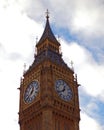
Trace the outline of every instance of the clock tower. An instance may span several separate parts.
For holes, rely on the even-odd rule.
[[[39,41],[37,42],[36,47],[37,52],[34,57],[34,60],[32,64],[26,72],[25,72],[21,81],[20,88],[20,95],[19,116],[19,120],[20,130],[79,130],[80,112],[79,106],[78,87],[77,78],[73,75],[75,75],[73,69],[69,67],[68,66],[64,61],[60,52],[60,44],[55,37],[51,29],[49,22],[49,17],[48,12],[47,12],[45,29]]]

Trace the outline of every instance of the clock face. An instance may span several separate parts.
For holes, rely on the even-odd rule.
[[[66,101],[70,101],[70,100],[72,97],[72,91],[70,87],[68,85],[64,80],[58,79],[60,80],[56,80],[55,85],[55,89],[58,94],[60,97],[62,99]]]
[[[24,100],[26,103],[30,103],[34,100],[38,93],[39,89],[39,85],[38,81],[34,81],[30,83],[27,88],[24,95]]]

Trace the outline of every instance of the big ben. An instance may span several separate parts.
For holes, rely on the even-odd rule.
[[[62,57],[62,53],[60,51],[60,47],[61,45],[54,35],[51,29],[49,21],[49,15],[47,11],[46,19],[46,23],[44,31],[39,41],[37,42],[36,47],[37,53],[35,54],[33,63],[30,66],[28,70],[24,73],[23,78],[21,81],[20,88],[20,97],[19,116],[19,120],[20,130],[79,130],[80,113],[79,102],[78,88],[79,84],[78,85],[77,79],[74,75],[74,70],[67,65],[64,61]]]

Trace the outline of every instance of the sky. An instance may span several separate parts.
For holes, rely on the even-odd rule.
[[[90,129],[97,130],[104,130],[104,28],[103,30],[104,22],[104,0],[66,0],[62,1],[58,0],[24,0],[0,0],[0,80],[0,115],[0,129],[4,130],[11,129],[19,130],[18,120],[19,102],[19,92],[18,88],[20,87],[20,80],[23,74],[24,68],[24,64],[26,64],[26,70],[31,65],[34,59],[36,40],[40,38],[43,32],[45,26],[46,18],[45,19],[46,14],[45,13],[47,9],[49,10],[50,22],[51,27],[56,37],[60,41],[61,45],[61,49],[63,56],[64,61],[70,66],[71,61],[73,61],[73,67],[78,79],[78,83],[80,84],[79,91],[79,95],[80,107],[81,111],[80,113],[81,117],[80,124],[80,130],[86,130]]]

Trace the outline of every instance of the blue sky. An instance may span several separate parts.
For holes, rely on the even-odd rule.
[[[38,41],[41,36],[43,32],[45,25],[46,20],[45,13],[48,7],[50,14],[50,24],[55,35],[57,38],[59,35],[59,39],[61,44],[61,50],[63,54],[63,58],[68,65],[70,66],[71,59],[74,63],[74,69],[78,77],[78,81],[81,85],[79,88],[80,103],[81,113],[80,130],[86,130],[90,129],[99,130],[104,130],[104,68],[104,28],[103,30],[104,22],[104,4],[103,0],[67,0],[63,1],[57,0],[34,0],[0,0],[0,78],[2,79],[0,82],[0,103],[1,101],[0,122],[2,122],[0,129],[6,130],[7,128],[12,129],[19,130],[18,120],[19,102],[19,92],[17,89],[20,85],[20,79],[23,73],[24,67],[23,67],[26,62],[26,70],[28,67],[33,62],[35,50],[36,38],[38,35]]]

